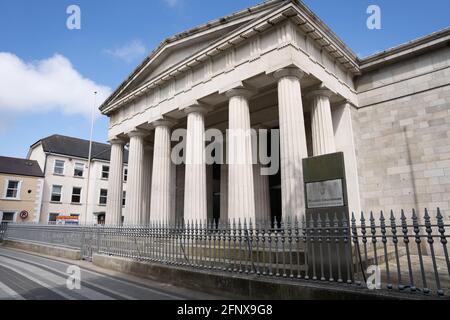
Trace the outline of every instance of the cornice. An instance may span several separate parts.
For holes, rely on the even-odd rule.
[[[367,57],[360,60],[360,65],[362,70],[365,71],[377,68],[384,65],[409,57],[423,53],[434,49],[438,47],[450,46],[450,27],[446,28],[428,35],[394,47]]]

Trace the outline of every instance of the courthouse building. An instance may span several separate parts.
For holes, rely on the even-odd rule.
[[[124,146],[129,143],[129,163],[125,224],[143,224],[152,221],[172,222],[178,219],[244,218],[256,220],[277,217],[301,217],[305,210],[302,159],[337,152],[344,153],[349,210],[355,212],[371,210],[441,208],[445,213],[450,207],[450,28],[365,58],[358,58],[352,50],[309,9],[300,1],[277,1],[273,0],[244,10],[192,29],[167,39],[146,58],[100,107],[102,113],[110,118],[109,133],[111,148],[111,161],[106,218],[107,223],[117,224],[121,222],[123,156]],[[228,139],[225,145],[246,160],[241,163],[205,164],[205,131],[212,128],[233,131],[254,128],[279,129],[280,143],[280,170],[274,176],[261,175],[260,164],[252,164],[252,144],[248,135],[240,139]],[[178,128],[187,128],[185,158],[198,160],[182,164],[171,162],[171,133]]]

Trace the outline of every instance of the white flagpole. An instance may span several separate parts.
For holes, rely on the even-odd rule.
[[[84,219],[84,223],[86,226],[87,222],[88,209],[89,197],[90,173],[91,166],[92,148],[93,138],[93,134],[95,119],[95,115],[96,101],[97,91],[95,91],[94,94],[94,103],[91,112],[91,122],[90,135],[89,144],[88,165],[87,177],[86,196],[86,201]]]

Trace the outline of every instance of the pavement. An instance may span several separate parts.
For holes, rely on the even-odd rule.
[[[428,255],[422,255],[423,273],[419,255],[410,255],[411,270],[412,270],[411,274],[409,273],[407,256],[403,255],[399,260],[401,281],[399,281],[397,265],[395,259],[389,260],[390,283],[395,285],[402,284],[408,284],[408,286],[412,283],[421,291],[426,288],[434,292],[441,288],[448,295],[450,291],[450,271],[447,265],[447,259],[443,256],[435,256],[436,272],[434,270],[434,265],[432,257]],[[382,282],[387,284],[386,271],[386,263],[380,263],[380,269],[382,272]]]
[[[128,275],[104,269],[94,266],[89,262],[83,261],[74,261],[40,255],[19,250],[0,247],[0,300],[198,300],[224,300],[223,297],[215,296],[201,292]],[[77,287],[77,281],[75,277],[79,271],[80,276],[79,287]]]

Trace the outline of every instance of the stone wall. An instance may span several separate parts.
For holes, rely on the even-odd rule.
[[[392,64],[383,66],[379,69],[364,73],[357,82],[359,109],[353,109],[353,115],[361,197],[361,207],[366,211],[372,210],[376,211],[392,209],[398,211],[401,207],[409,211],[413,208],[422,210],[427,206],[434,214],[438,206],[444,211],[444,216],[448,219],[450,208],[450,47],[441,49]]]

